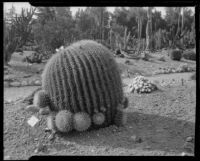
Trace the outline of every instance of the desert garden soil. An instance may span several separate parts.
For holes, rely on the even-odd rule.
[[[129,105],[127,109],[128,117],[128,123],[123,127],[117,127],[113,125],[106,128],[90,131],[80,133],[76,132],[72,132],[66,135],[57,134],[54,140],[48,139],[50,133],[45,131],[46,125],[45,116],[41,116],[37,113],[28,112],[24,109],[27,105],[19,102],[15,104],[15,102],[9,103],[4,103],[4,155],[4,159],[27,159],[34,155],[134,155],[138,156],[145,155],[162,155],[166,156],[170,155],[180,156],[182,152],[186,152],[190,155],[194,155],[194,143],[189,144],[189,148],[185,148],[186,139],[191,136],[193,137],[195,132],[195,120],[196,98],[196,82],[188,79],[192,73],[181,73],[179,76],[167,74],[153,78],[159,82],[165,78],[177,80],[177,83],[166,86],[159,86],[159,90],[148,94],[141,94],[126,93],[127,84],[130,82],[130,78],[125,77],[123,78],[125,95],[129,98]],[[134,65],[128,65],[124,64],[125,59],[118,58],[118,62],[123,75],[125,73],[127,68],[133,72],[137,69],[143,70],[143,76],[151,70],[151,68],[147,66],[154,63],[131,60]],[[16,95],[20,96],[27,95],[37,87],[16,88],[4,89],[4,99],[16,99]],[[28,126],[27,120],[34,114],[40,121],[34,127]],[[167,66],[167,62],[165,63],[154,64],[154,68]],[[179,62],[172,61],[174,62],[168,62],[168,66],[178,66]],[[178,80],[183,77],[187,81],[182,85]],[[43,145],[41,150],[38,152],[34,151],[38,148],[38,144]],[[190,65],[196,65],[193,61]],[[20,95],[21,88],[22,90]]]

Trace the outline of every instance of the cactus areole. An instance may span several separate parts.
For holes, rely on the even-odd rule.
[[[90,40],[83,40],[73,44],[53,55],[46,65],[42,75],[42,87],[46,92],[49,96],[51,102],[50,105],[50,109],[53,111],[68,110],[74,114],[80,112],[84,112],[88,114],[91,118],[96,112],[100,112],[104,113],[105,117],[105,125],[107,126],[113,123],[116,112],[117,106],[123,102],[123,96],[122,83],[118,67],[114,59],[114,57],[111,51],[102,45],[94,41]],[[103,112],[101,107],[106,108]]]

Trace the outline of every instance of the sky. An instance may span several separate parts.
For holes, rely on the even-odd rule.
[[[31,5],[27,2],[4,2],[4,13],[5,11],[7,12],[12,6],[12,4],[15,8],[17,13],[20,13],[22,8],[30,8]],[[72,10],[72,15],[75,15],[76,11],[80,8],[84,8],[83,9],[87,7],[70,7],[71,12]],[[157,11],[161,11],[162,16],[166,15],[165,14],[165,12],[164,7],[155,7]],[[111,12],[113,12],[115,8],[116,7],[107,7],[107,9]],[[188,7],[191,8],[194,12],[194,7]]]

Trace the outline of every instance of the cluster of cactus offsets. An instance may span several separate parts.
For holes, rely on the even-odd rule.
[[[69,110],[74,116],[75,120],[77,120],[76,125],[76,129],[80,131],[86,129],[89,123],[89,118],[92,120],[94,114],[100,112],[105,116],[104,127],[109,125],[114,124],[114,120],[117,110],[117,106],[122,103],[123,99],[123,94],[122,83],[118,67],[113,55],[111,51],[102,45],[94,41],[90,40],[83,40],[73,44],[62,50],[60,50],[54,55],[51,58],[47,63],[43,71],[42,76],[42,87],[48,95],[50,99],[50,109],[53,111]],[[83,113],[81,112],[88,114],[88,117],[84,115],[75,115],[78,113]],[[79,121],[83,119],[86,123]],[[88,118],[85,121],[84,118]]]
[[[66,133],[72,130],[73,128],[73,114],[67,110],[62,110],[58,112],[55,117],[55,123],[56,127],[58,130],[59,131],[65,133]]]
[[[33,99],[33,103],[36,107],[37,106],[41,108],[45,108],[43,107],[49,106],[50,100],[48,94],[43,90],[39,90],[41,91],[36,92]]]
[[[149,80],[142,76],[138,76],[134,78],[132,82],[129,86],[130,92],[132,93],[136,92],[137,93],[150,93],[158,88],[157,87],[157,86],[149,81]]]
[[[104,114],[99,112],[99,113],[94,114],[92,118],[94,124],[97,125],[102,125],[104,123],[105,119],[105,115]]]
[[[127,113],[125,109],[124,110],[123,105],[119,104],[117,108],[117,112],[115,116],[115,124],[118,126],[124,126],[127,122]]]
[[[87,113],[83,112],[79,112],[75,114],[74,113],[73,120],[73,128],[78,131],[86,131],[91,125],[91,119],[90,117]]]
[[[48,117],[47,115],[47,125],[48,129],[55,130],[53,131],[58,131],[58,129],[56,127],[55,121],[55,117],[57,113],[53,112],[52,111]]]

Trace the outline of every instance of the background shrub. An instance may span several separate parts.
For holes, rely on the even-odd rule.
[[[182,57],[182,51],[180,50],[174,49],[176,50],[171,50],[169,54],[171,59],[174,60],[180,61]]]
[[[195,52],[191,50],[192,51],[185,51],[183,54],[183,58],[190,60],[196,60],[196,52]]]

